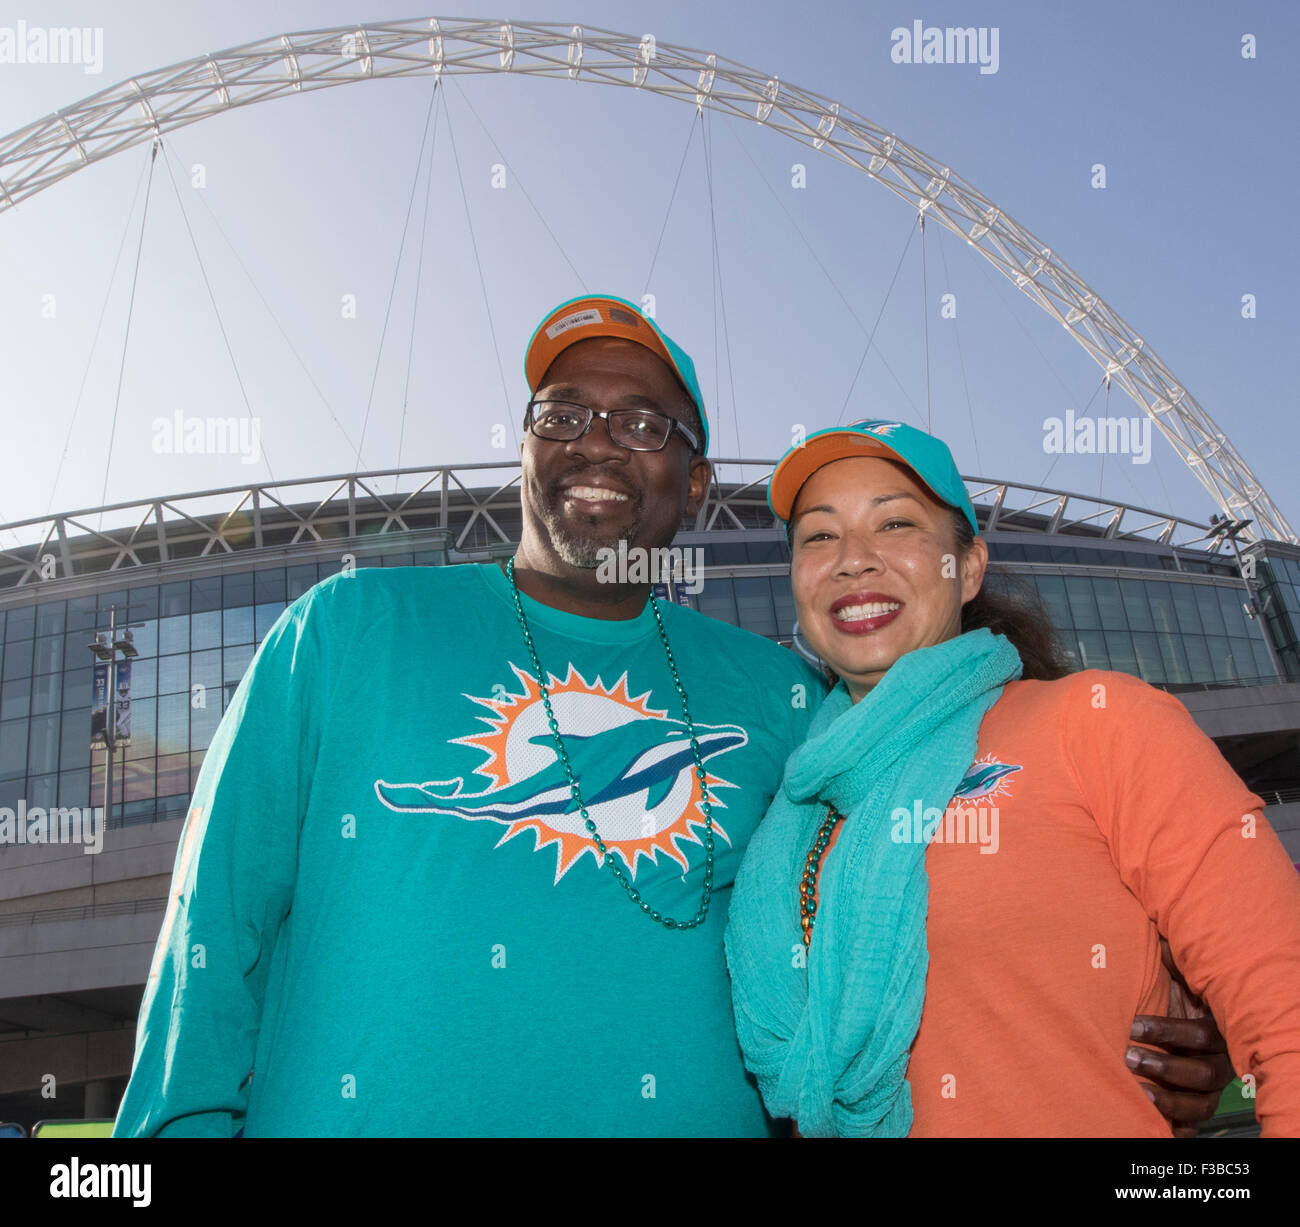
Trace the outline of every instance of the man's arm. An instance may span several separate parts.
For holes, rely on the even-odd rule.
[[[280,925],[291,904],[296,875],[298,839],[318,743],[318,720],[327,684],[312,611],[316,588],[287,609],[266,637],[222,720],[204,760],[181,837],[166,912],[142,1002],[132,1074],[117,1117],[113,1136],[233,1136],[243,1123],[269,965]]]

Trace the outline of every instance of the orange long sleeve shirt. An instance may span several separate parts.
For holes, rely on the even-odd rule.
[[[909,1069],[915,1119],[910,1136],[1169,1136],[1169,1127],[1123,1062],[1135,1013],[1166,1013],[1170,985],[1158,948],[1163,933],[1190,988],[1207,1002],[1227,1039],[1234,1068],[1257,1082],[1256,1112],[1265,1136],[1300,1136],[1300,878],[1253,796],[1176,699],[1127,675],[1093,670],[1052,682],[1011,682],[980,725],[977,760],[926,854],[930,881],[928,991]]]

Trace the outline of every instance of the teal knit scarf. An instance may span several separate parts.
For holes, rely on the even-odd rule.
[[[912,1121],[911,1094],[905,1079],[909,1050],[919,1027],[928,961],[925,926],[928,898],[924,843],[893,838],[895,809],[907,810],[909,822],[897,828],[910,836],[913,808],[945,810],[975,755],[979,725],[1007,682],[1021,675],[1021,660],[1009,641],[982,628],[902,656],[856,706],[841,681],[822,703],[805,740],[787,762],[783,783],[746,852],[734,889],[726,938],[737,1029],[746,1066],[755,1075],[767,1109],[775,1117],[793,1119],[804,1136],[906,1137]],[[818,876],[816,924],[806,961],[799,920],[798,883],[829,803],[845,816],[842,832]]]

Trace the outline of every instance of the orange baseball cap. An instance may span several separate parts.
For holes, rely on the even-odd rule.
[[[538,326],[528,344],[525,355],[525,375],[530,392],[536,392],[547,370],[562,351],[579,341],[602,336],[622,338],[643,345],[666,363],[679,378],[697,408],[704,433],[702,455],[708,451],[708,421],[693,361],[658,325],[627,300],[607,295],[589,295],[569,300],[553,309]]]

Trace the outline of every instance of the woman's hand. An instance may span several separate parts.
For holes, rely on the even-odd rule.
[[[1162,940],[1162,959],[1171,976],[1169,1016],[1135,1016],[1130,1039],[1165,1048],[1165,1053],[1134,1045],[1127,1050],[1126,1063],[1135,1075],[1148,1082],[1147,1093],[1160,1112],[1171,1122],[1175,1137],[1196,1137],[1197,1123],[1212,1118],[1224,1089],[1234,1078],[1225,1040],[1208,1008],[1189,990],[1179,970],[1174,966],[1168,943]]]

